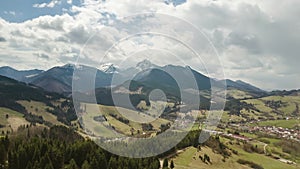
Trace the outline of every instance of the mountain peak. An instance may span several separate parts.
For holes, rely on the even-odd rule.
[[[72,69],[76,66],[73,64],[68,63],[68,64],[63,65],[62,68],[72,68]]]
[[[154,64],[150,61],[148,59],[144,59],[144,60],[138,63],[137,63],[136,67],[141,70],[144,70],[152,68],[157,68],[158,66]]]
[[[6,71],[9,72],[7,71],[11,72],[13,71],[14,72],[18,71],[17,70],[9,66],[2,66],[4,67],[0,67],[0,70],[2,71]]]
[[[1,69],[15,69],[9,66],[2,66]]]
[[[101,65],[97,68],[100,70],[106,73],[118,73],[118,69],[120,69],[118,67],[111,63],[106,63]]]

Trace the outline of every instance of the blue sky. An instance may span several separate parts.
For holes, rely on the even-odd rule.
[[[21,22],[41,16],[46,15],[60,15],[67,12],[71,14],[72,14],[69,10],[72,5],[80,6],[81,4],[80,0],[73,0],[71,4],[67,2],[67,0],[56,1],[60,3],[58,4],[57,4],[53,7],[46,7],[42,8],[34,7],[35,4],[44,4],[42,3],[48,4],[52,1],[50,0],[4,0],[0,1],[0,17],[10,22]]]
[[[61,0],[53,1],[58,3],[53,7],[37,7],[39,3],[40,4],[47,4],[51,3],[52,0],[2,0],[4,1],[0,1],[0,17],[10,22],[21,22],[41,16],[46,15],[60,15],[64,13],[68,13],[71,15],[70,9],[73,5],[76,6],[81,6],[82,4],[82,0],[70,0],[72,1],[65,0]],[[186,0],[164,0],[166,4],[176,6],[180,5],[186,2]]]

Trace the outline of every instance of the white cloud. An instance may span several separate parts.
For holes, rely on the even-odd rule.
[[[65,30],[66,31],[70,30],[73,25],[74,25],[74,21],[72,17],[66,14],[65,15],[52,17],[48,16],[42,16],[38,18],[21,23],[10,23],[0,19],[0,31],[7,36],[4,38],[8,41],[3,45],[5,46],[1,46],[0,51],[1,57],[3,57],[2,62],[6,62],[8,65],[19,68],[26,68],[30,67],[32,68],[36,67],[46,69],[44,68],[49,68],[54,65],[63,64],[65,61],[60,60],[60,56],[66,53],[72,52],[72,48],[70,44],[63,42],[56,41],[57,38],[66,34]],[[14,63],[12,56],[19,56]],[[35,54],[39,51],[39,55]]]
[[[4,11],[4,14],[8,14],[7,15],[9,14],[10,15],[16,16],[16,12],[14,11]]]
[[[206,41],[185,30],[188,24],[175,24],[176,20],[152,20],[146,17],[139,20],[133,20],[131,27],[112,28],[110,25],[115,23],[116,19],[144,12],[158,12],[181,18],[191,23],[204,32],[219,52],[221,61],[224,65],[224,70],[228,78],[239,79],[247,81],[264,88],[299,88],[299,83],[296,79],[300,76],[298,65],[300,61],[299,53],[300,39],[300,21],[298,17],[300,13],[300,1],[292,0],[285,2],[253,0],[254,1],[239,0],[217,1],[208,1],[190,0],[178,6],[166,5],[164,0],[155,0],[150,2],[146,0],[130,0],[122,1],[112,0],[108,1],[84,0],[81,6],[72,6],[71,10],[74,16],[66,14],[54,16],[43,16],[21,23],[10,23],[0,18],[0,29],[1,35],[5,40],[0,47],[1,64],[11,64],[15,67],[49,68],[54,65],[63,64],[70,61],[74,61],[74,57],[78,56],[83,46],[92,35],[100,31],[90,42],[89,47],[84,53],[88,59],[87,63],[96,63],[99,53],[104,52],[117,40],[143,28],[172,35],[182,41],[193,42],[192,47],[208,45]],[[124,47],[133,49],[137,48],[146,49],[152,45],[153,49],[163,48],[185,59],[187,63],[202,70],[202,66],[197,66],[198,60],[186,51],[179,48],[176,44],[161,37],[144,37],[143,41],[137,38],[133,44],[128,43]],[[37,8],[52,8],[63,2],[58,0],[54,0],[49,3],[36,4],[32,5]],[[170,60],[171,54],[161,53],[162,59],[153,58],[157,62],[164,62]],[[210,48],[204,48],[208,51],[203,50],[202,56],[209,58]],[[48,61],[42,57],[38,58],[39,62],[35,62],[38,56],[50,56]],[[207,64],[212,66],[215,61],[211,59]],[[18,61],[13,61],[12,56],[18,57]],[[67,0],[65,3],[72,4],[72,0]],[[152,55],[159,55],[158,49]],[[212,75],[217,77],[219,72],[217,71]],[[119,59],[112,56],[112,61]],[[167,22],[171,24],[158,24]]]
[[[60,5],[61,4],[61,0],[50,0],[52,1],[48,3],[34,4],[33,5],[34,8],[46,8],[47,7],[48,8],[52,8],[56,6],[56,5]],[[72,3],[72,0],[69,0],[66,2],[71,3]]]
[[[45,3],[40,3],[42,4],[33,4],[33,7],[36,8],[44,8],[49,4]]]

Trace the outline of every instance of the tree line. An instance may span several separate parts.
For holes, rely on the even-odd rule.
[[[112,154],[102,149],[92,141],[87,139],[84,139],[73,130],[62,126],[54,126],[49,129],[36,127],[27,127],[29,126],[21,128],[18,132],[9,137],[7,136],[0,139],[0,168],[11,169],[90,169],[138,169],[142,168],[149,169],[158,169],[160,166],[159,161],[157,157],[145,158],[137,159],[121,157]]]

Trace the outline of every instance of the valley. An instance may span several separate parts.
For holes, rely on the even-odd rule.
[[[139,75],[132,81],[125,80],[110,88],[101,86],[95,90],[97,103],[79,102],[73,100],[70,91],[72,65],[67,65],[61,68],[57,67],[49,72],[59,72],[55,81],[64,85],[69,85],[68,89],[61,86],[57,88],[52,88],[48,86],[30,84],[5,77],[0,75],[0,130],[2,139],[7,136],[11,138],[25,135],[19,133],[27,129],[27,137],[34,137],[28,131],[50,130],[58,126],[63,126],[70,129],[80,135],[85,140],[92,138],[105,138],[111,141],[115,138],[129,137],[142,138],[153,138],[168,130],[180,133],[190,131],[186,137],[173,149],[158,157],[161,165],[167,161],[178,169],[193,168],[197,169],[206,168],[238,168],[279,169],[283,168],[292,169],[298,168],[300,163],[300,114],[299,110],[300,94],[299,90],[265,92],[245,82],[228,80],[226,103],[224,110],[208,110],[210,101],[210,92],[208,84],[202,88],[185,88],[183,93],[193,99],[195,91],[199,90],[201,103],[199,109],[195,108],[192,100],[182,101],[174,83],[165,73],[161,78],[167,81],[161,84],[154,80],[162,73],[147,71]],[[222,114],[220,122],[214,130],[207,130],[206,118],[214,111]],[[158,99],[154,100],[149,99],[150,92],[156,88],[166,92],[166,101]],[[123,97],[128,94],[134,108],[126,106],[122,103],[114,104],[112,94],[119,97]],[[201,131],[212,135],[206,143],[199,144],[197,139]],[[185,67],[167,66],[162,69],[177,73],[191,69]],[[198,78],[199,82],[207,80],[205,76],[194,72]],[[119,73],[120,69],[116,70],[109,66],[109,73]],[[83,98],[90,97],[89,93],[76,93]],[[64,74],[63,81],[59,78],[59,74]],[[47,71],[40,71],[35,73],[47,73]],[[174,126],[180,118],[181,122]],[[75,108],[81,111],[76,113]],[[102,73],[109,75],[104,70]],[[70,71],[69,74],[63,71]],[[42,78],[42,74],[37,76]],[[27,74],[30,78],[34,77]]]
[[[300,0],[279,1],[213,0],[84,0],[1,0],[0,8],[0,169],[300,169],[300,73],[299,69],[300,37]]]

